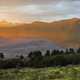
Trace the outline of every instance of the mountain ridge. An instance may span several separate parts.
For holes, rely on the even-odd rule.
[[[12,23],[5,20],[0,21],[0,27],[2,23],[2,25],[5,25],[6,26],[6,25],[13,25],[14,27],[15,25],[18,26],[18,25],[20,26],[21,25],[55,24],[55,23],[60,23],[61,22],[61,23],[64,23],[64,22],[80,22],[80,18],[63,19],[65,20],[51,21],[51,22],[44,22],[44,21],[34,21],[32,23],[17,23],[17,22],[16,23]],[[7,26],[10,27],[10,26]],[[14,24],[16,24],[14,25]]]
[[[67,47],[79,47],[80,43],[80,34],[79,36],[80,32],[80,19],[76,18],[72,18],[72,19],[65,20],[53,22],[51,23],[37,22],[30,24],[18,24],[14,26],[16,27],[6,27],[4,28],[0,27],[0,37],[2,42],[2,40],[4,41],[6,40],[7,41],[14,44],[15,43],[19,42],[19,39],[23,39],[23,42],[25,38],[26,40],[30,38],[31,39],[35,38],[38,39],[45,39],[51,41],[51,42],[59,44],[60,46]],[[1,41],[0,43],[2,44]]]

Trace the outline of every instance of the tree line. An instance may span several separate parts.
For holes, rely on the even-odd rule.
[[[48,67],[61,66],[72,65],[76,65],[80,64],[80,48],[79,48],[76,50],[72,48],[71,48],[64,50],[60,50],[56,49],[52,50],[53,51],[47,50],[43,55],[41,51],[33,51],[28,54],[28,56],[24,57],[26,56],[20,55],[19,57],[10,59],[5,59],[5,57],[3,53],[0,53],[0,68],[6,68],[4,69],[9,68],[19,68],[26,67],[39,68]]]

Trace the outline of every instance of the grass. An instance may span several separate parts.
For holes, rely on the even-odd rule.
[[[46,68],[34,69],[30,68],[16,69],[5,69],[7,70],[1,69],[0,72],[0,80],[80,80],[80,66],[67,66],[65,67],[54,67]]]

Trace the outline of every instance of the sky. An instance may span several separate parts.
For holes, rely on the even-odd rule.
[[[52,21],[65,19],[77,17],[79,18],[80,16],[80,0],[0,0],[0,20],[5,20],[13,22],[26,22],[41,21],[45,21],[50,22]]]

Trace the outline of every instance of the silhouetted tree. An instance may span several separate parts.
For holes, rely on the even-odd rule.
[[[54,49],[51,54],[51,56],[57,55],[56,54],[56,49]]]
[[[60,50],[59,53],[60,55],[64,55],[64,51],[62,50]]]
[[[24,59],[24,56],[22,55],[20,55],[20,59]]]
[[[52,56],[55,55],[60,55],[60,51],[56,49],[54,49],[51,54]]]
[[[3,59],[4,58],[4,54],[2,53],[0,53],[0,59]]]
[[[75,52],[73,48],[70,48],[69,51],[71,54],[74,54]]]
[[[77,50],[77,54],[78,52],[80,55],[80,48],[78,48]]]
[[[50,51],[48,49],[45,54],[45,56],[50,56]]]
[[[30,52],[29,56],[28,54],[29,60],[29,62],[28,62],[30,66],[37,67],[43,66],[42,65],[42,61],[43,57],[41,51],[33,51],[35,52]]]
[[[69,52],[68,48],[66,48],[65,53],[65,54],[69,54]]]
[[[67,48],[65,51],[63,50],[54,49],[51,53],[48,49],[44,55],[43,56],[41,51],[33,51],[29,53],[27,57],[23,58],[25,57],[22,55],[19,56],[15,58],[9,59],[4,59],[4,54],[2,53],[0,53],[0,68],[14,68],[18,67],[16,68],[23,67],[36,67],[34,68],[38,67],[36,68],[44,67],[48,67],[59,66],[74,65],[80,64],[80,53],[79,55],[80,51],[80,49],[79,47],[75,53],[75,49],[71,48]]]

